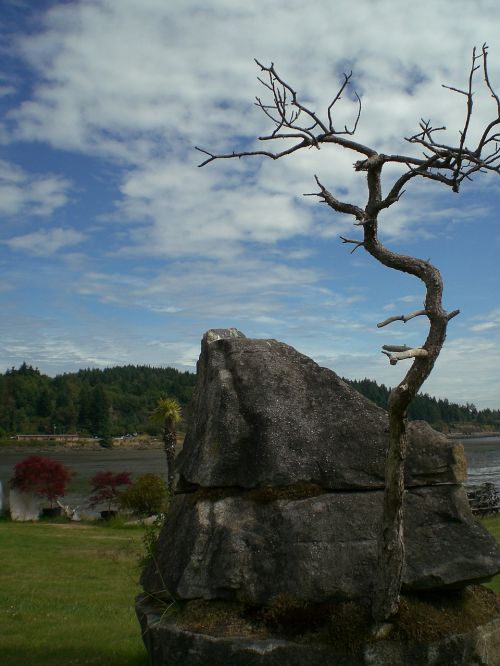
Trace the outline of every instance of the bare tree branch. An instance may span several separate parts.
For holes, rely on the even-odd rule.
[[[385,326],[393,322],[398,321],[402,321],[405,323],[410,320],[418,316],[428,315],[428,310],[418,310],[407,315],[395,316],[389,318],[377,324],[377,327],[380,328]]]
[[[487,58],[488,52],[488,46],[485,44],[483,44],[482,49],[483,67],[484,79],[492,97],[494,98],[497,104],[497,108],[499,117],[500,117],[500,99],[494,90],[490,82],[488,70]]]
[[[412,349],[406,345],[383,345],[382,349],[387,351],[396,352],[403,352]]]
[[[459,133],[458,147],[435,142],[433,133],[445,129],[444,127],[432,128],[429,121],[420,123],[421,132],[407,139],[409,142],[419,144],[426,149],[431,151],[440,158],[432,167],[432,173],[421,173],[422,176],[443,182],[457,192],[464,179],[470,179],[472,174],[482,170],[500,172],[500,149],[498,145],[500,132],[496,130],[500,124],[500,99],[493,87],[489,78],[487,57],[489,48],[484,43],[480,55],[473,49],[471,66],[469,72],[467,89],[463,90],[454,86],[443,85],[443,87],[466,97],[466,112],[463,126]],[[475,73],[482,68],[485,85],[496,104],[496,116],[487,124],[475,149],[470,149],[465,146],[470,127],[473,111],[473,88]],[[494,148],[488,155],[483,155],[484,148],[490,144],[495,144]],[[442,171],[449,172],[446,176]],[[482,65],[477,63],[482,60]]]
[[[361,208],[352,204],[342,202],[334,197],[331,192],[326,189],[319,180],[315,174],[315,179],[321,191],[317,193],[308,193],[303,196],[316,196],[322,199],[324,203],[325,203],[335,210],[335,211],[355,216],[357,220],[361,222],[364,220],[365,214]]]
[[[296,93],[289,84],[284,81],[275,70],[273,62],[269,67],[263,66],[256,58],[255,61],[262,71],[267,73],[269,78],[269,85],[267,87],[272,91],[274,99],[274,107],[278,112],[284,125],[293,129],[296,118],[293,113],[287,120],[287,107],[290,106],[294,107],[310,117],[313,122],[313,127],[318,126],[326,135],[330,130],[318,117],[313,111],[299,102]],[[290,95],[290,102],[287,102],[287,91]]]
[[[460,314],[460,310],[458,309],[456,309],[451,312],[447,314],[447,320],[449,321],[453,318],[459,314]]]
[[[203,166],[217,159],[226,159],[250,156],[264,156],[275,160],[284,157],[304,148],[318,147],[322,144],[331,143],[364,155],[368,158],[376,157],[386,163],[402,163],[407,165],[408,171],[395,182],[389,193],[378,202],[378,212],[398,201],[403,192],[403,188],[415,175],[440,182],[457,192],[462,182],[483,169],[500,173],[500,98],[493,88],[488,71],[488,46],[484,44],[479,55],[474,48],[466,89],[448,85],[442,86],[466,97],[466,112],[463,126],[456,147],[436,141],[435,134],[447,129],[443,126],[432,127],[430,120],[420,120],[420,131],[406,140],[411,143],[419,145],[423,148],[424,159],[401,155],[378,155],[376,151],[345,136],[352,135],[356,131],[362,108],[360,97],[355,93],[358,104],[358,111],[352,129],[337,130],[334,125],[333,110],[340,102],[347,88],[351,83],[352,73],[345,74],[339,89],[326,109],[327,120],[323,121],[317,113],[299,100],[297,93],[278,73],[273,63],[269,67],[256,60],[257,64],[266,77],[258,77],[259,82],[272,96],[271,103],[265,103],[257,96],[256,104],[275,126],[271,132],[258,138],[263,141],[280,140],[296,140],[295,144],[283,150],[274,152],[265,150],[245,151],[236,151],[226,154],[218,154],[196,147],[200,151],[209,157],[198,165]],[[472,149],[465,147],[473,112],[473,86],[476,72],[482,68],[485,85],[496,106],[496,115],[486,126],[476,147]],[[367,170],[366,160],[355,163],[355,170]],[[488,155],[482,154],[487,146],[494,146]]]
[[[363,247],[364,245],[364,241],[360,241],[355,239],[348,239],[342,236],[340,236],[340,238],[344,244],[354,244],[355,246],[351,252],[352,255],[359,247]]]
[[[210,157],[197,166],[202,167],[215,160],[224,159],[239,158],[249,156],[264,156],[269,157],[275,160],[292,153],[304,147],[312,145],[305,139],[300,143],[290,148],[277,153],[273,153],[268,151],[250,151],[234,152],[226,154],[214,154],[204,149],[195,146],[195,149],[209,156]]]

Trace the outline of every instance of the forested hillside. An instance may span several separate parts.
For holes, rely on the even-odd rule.
[[[479,410],[472,404],[460,405],[450,402],[446,399],[437,399],[426,394],[418,394],[409,407],[409,418],[413,420],[424,420],[436,426],[467,424],[481,426],[489,426],[500,428],[500,409],[496,410],[487,409]],[[367,379],[359,380],[349,380],[343,379],[361,393],[380,406],[386,409],[390,389],[383,384],[379,385],[375,381]]]
[[[176,397],[184,408],[191,398],[195,382],[195,374],[174,369],[132,365],[103,369],[85,369],[76,373],[59,375],[51,379],[34,368],[24,363],[17,369],[13,368],[0,376],[0,435],[68,433],[76,432],[90,436],[120,435],[135,432],[155,432],[156,428],[148,419],[160,397]],[[452,424],[488,426],[500,429],[500,410],[477,410],[473,404],[459,405],[420,393],[410,406],[409,415],[411,419],[421,419],[442,427]],[[346,381],[378,405],[386,407],[390,389],[369,379]]]
[[[101,369],[85,369],[76,373],[60,375],[52,378],[42,374],[37,369],[23,363],[19,369],[13,368],[0,376],[0,435],[22,434],[78,433],[91,436],[120,435],[125,433],[154,431],[155,427],[149,422],[149,415],[161,397],[169,396],[177,398],[182,405],[186,405],[191,397],[195,380],[194,374],[170,368],[155,368],[147,366],[127,366]]]

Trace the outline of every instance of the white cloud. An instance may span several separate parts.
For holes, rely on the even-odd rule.
[[[383,145],[385,150],[412,149],[401,139],[416,130],[419,117],[433,113],[437,120],[459,129],[464,113],[462,99],[440,89],[440,84],[465,85],[472,44],[497,39],[493,21],[480,21],[475,7],[463,1],[460,12],[452,13],[440,6],[433,7],[432,48],[422,49],[422,35],[428,35],[428,15],[415,5],[395,10],[393,0],[357,3],[355,26],[350,1],[336,2],[335,20],[317,21],[318,15],[330,16],[331,4],[325,0],[315,2],[306,12],[298,0],[283,5],[265,0],[258,11],[238,8],[221,0],[203,5],[195,0],[171,4],[153,0],[146,3],[124,0],[118,5],[110,0],[92,2],[55,6],[45,17],[45,31],[20,41],[20,51],[41,76],[32,98],[11,114],[16,138],[44,140],[58,147],[75,149],[124,160],[141,170],[146,161],[168,152],[170,166],[175,155],[196,144],[220,150],[233,149],[236,136],[250,140],[268,130],[270,124],[252,105],[253,95],[260,94],[253,57],[275,61],[283,74],[317,109],[324,109],[335,92],[341,64],[354,67],[356,85],[364,95],[364,108],[359,130],[360,140]],[[349,169],[335,168],[335,186],[353,182],[351,154],[335,152],[335,165],[349,161]],[[307,162],[306,153],[287,162],[286,175],[297,171],[301,159]],[[391,50],[386,45],[387,25],[391,30]],[[492,69],[500,58],[492,49]],[[373,30],[372,26],[386,23],[385,29]],[[345,122],[340,105],[339,126]],[[294,48],[290,48],[290,35],[294,35]],[[354,112],[348,103],[347,117]]]
[[[181,341],[169,340],[167,336],[152,337],[143,331],[142,327],[138,330],[130,326],[124,327],[110,317],[98,321],[90,312],[69,309],[64,315],[47,307],[43,315],[33,316],[18,310],[13,304],[4,308],[10,318],[0,320],[0,367],[4,369],[19,365],[24,361],[51,375],[63,372],[72,372],[84,367],[104,367],[129,364],[133,358],[133,363],[179,367],[184,370],[193,370],[199,353],[199,340],[189,338]]]
[[[499,330],[500,328],[500,321],[493,321],[489,322],[483,322],[485,323],[475,325],[471,327],[471,331],[476,332],[482,332],[490,330]]]
[[[273,189],[270,185],[264,190],[256,190],[249,185],[242,184],[237,188],[221,184],[214,173],[202,174],[186,164],[154,164],[141,171],[132,173],[122,185],[123,199],[118,207],[122,220],[124,215],[131,221],[148,221],[148,226],[132,227],[129,232],[132,243],[121,250],[125,253],[174,256],[199,255],[207,257],[229,257],[241,252],[243,243],[256,243],[273,244],[280,240],[309,233],[312,221],[302,201],[279,189]],[[186,188],[195,188],[196,196],[190,196]]]
[[[212,261],[194,260],[181,260],[170,263],[166,268],[145,276],[138,274],[113,274],[90,272],[83,275],[74,286],[75,292],[84,295],[91,295],[103,302],[134,306],[155,312],[178,314],[183,317],[194,317],[207,321],[227,318],[240,319],[248,323],[259,317],[272,315],[284,309],[283,299],[307,300],[320,277],[319,273],[309,268],[293,268],[281,263],[255,258],[237,259],[223,258]]]
[[[343,70],[354,69],[353,86],[363,95],[363,111],[356,139],[391,153],[415,150],[403,138],[415,132],[422,115],[457,131],[464,120],[463,98],[441,89],[441,82],[461,87],[466,83],[472,45],[491,42],[490,71],[500,73],[497,25],[488,14],[497,4],[484,0],[481,15],[475,3],[459,0],[451,12],[447,3],[396,3],[392,0],[359,0],[354,8],[351,0],[278,3],[274,0],[243,4],[225,0],[169,2],[162,0],[83,0],[69,3],[52,3],[49,12],[39,16],[41,29],[22,36],[12,50],[32,68],[24,86],[32,86],[22,104],[7,96],[2,100],[13,105],[0,127],[2,142],[47,145],[70,157],[73,151],[113,164],[115,209],[98,218],[90,211],[85,235],[60,220],[49,222],[50,216],[68,202],[69,180],[52,174],[30,174],[7,162],[0,163],[0,214],[45,217],[42,229],[11,233],[10,248],[46,256],[84,241],[107,238],[92,255],[64,254],[68,267],[64,279],[77,297],[108,304],[111,310],[132,307],[198,333],[208,326],[239,323],[253,335],[280,335],[306,352],[338,365],[346,375],[358,371],[394,383],[394,371],[378,353],[379,335],[367,325],[379,320],[360,285],[368,264],[356,252],[345,277],[344,264],[335,257],[327,264],[323,247],[353,224],[349,217],[333,214],[315,199],[300,196],[317,190],[314,174],[342,199],[363,205],[366,198],[365,174],[353,171],[354,153],[331,147],[297,153],[285,160],[223,160],[198,170],[195,145],[222,152],[245,146],[273,147],[254,138],[269,132],[270,123],[253,105],[254,94],[262,94],[253,58],[275,63],[282,74],[318,112],[329,104]],[[460,226],[489,215],[487,202],[470,206],[432,183],[413,181],[398,205],[381,215],[381,238],[409,244],[451,236]],[[134,350],[132,338],[122,339],[122,350],[95,335],[60,347],[73,362],[119,362]],[[192,358],[193,340],[179,346],[156,335],[135,340],[152,358]],[[378,305],[378,311],[409,308],[422,297],[393,292]],[[334,112],[338,127],[351,123],[357,105],[347,96]],[[472,333],[491,333],[493,319],[472,321]],[[484,121],[490,99],[476,95],[477,121]],[[55,353],[50,334],[39,354]],[[419,323],[408,335],[408,342],[422,335]],[[385,187],[400,173],[396,168],[388,170]],[[396,331],[383,332],[393,339]]]
[[[85,235],[75,229],[67,228],[51,228],[49,229],[43,229],[27,234],[14,237],[3,241],[6,244],[12,249],[18,251],[23,251],[36,256],[51,256],[63,248],[81,243],[85,239]]]
[[[8,86],[0,85],[0,97],[3,97],[11,95],[15,93],[16,91],[15,87],[11,86]]]
[[[0,215],[8,216],[25,215],[32,215],[46,217],[50,215],[57,209],[65,205],[68,200],[68,191],[70,187],[70,183],[65,177],[49,174],[32,174],[28,173],[17,165],[0,159]]]
[[[358,139],[394,152],[413,150],[402,138],[416,130],[420,116],[432,114],[436,121],[460,129],[464,113],[462,98],[442,90],[439,84],[465,85],[472,44],[497,39],[493,21],[480,21],[475,6],[462,1],[459,11],[451,13],[441,5],[433,7],[433,32],[430,40],[427,14],[417,5],[395,8],[392,0],[357,2],[354,25],[351,2],[337,1],[333,20],[330,1],[318,0],[306,11],[298,0],[283,4],[262,0],[259,11],[218,0],[207,6],[195,0],[171,4],[156,0],[140,3],[135,0],[95,0],[91,2],[54,5],[45,18],[45,30],[20,41],[18,49],[40,76],[31,98],[10,113],[10,122],[14,139],[45,140],[57,148],[72,149],[125,162],[130,167],[123,182],[121,207],[132,217],[154,219],[150,248],[172,253],[220,245],[221,236],[235,243],[246,240],[267,243],[310,230],[312,207],[306,208],[297,221],[292,199],[315,188],[312,175],[318,172],[333,189],[344,188],[347,199],[361,202],[365,197],[363,174],[352,174],[353,154],[340,150],[305,151],[279,163],[254,163],[251,184],[244,188],[249,169],[212,165],[196,176],[193,165],[200,156],[192,152],[187,162],[184,154],[196,144],[221,151],[231,150],[241,138],[251,142],[269,129],[269,121],[252,106],[253,94],[260,94],[253,58],[276,62],[286,79],[317,109],[325,109],[336,89],[342,68],[354,67],[356,85],[365,97]],[[385,214],[383,230],[390,237],[409,236],[414,214],[403,200],[397,211]],[[339,126],[352,119],[355,108],[346,100],[346,107],[338,107]],[[432,203],[428,201],[417,232],[424,235]],[[329,236],[351,221],[343,219],[334,227],[327,225],[322,232]],[[218,220],[203,220],[193,201]],[[174,230],[187,223],[194,226],[178,239]],[[492,50],[490,67],[500,64],[500,54]],[[228,190],[238,185],[241,206]],[[479,96],[476,104],[479,117],[484,118]],[[386,34],[391,33],[391,49],[387,51]],[[164,242],[164,227],[169,238]]]
[[[500,308],[496,308],[488,312],[481,316],[476,318],[480,320],[480,323],[474,324],[470,327],[470,331],[476,333],[481,333],[489,331],[500,331]]]
[[[477,337],[472,339],[466,338],[456,338],[448,341],[441,354],[434,371],[424,388],[429,393],[441,396],[462,404],[473,401],[482,406],[498,409],[500,392],[500,349],[499,340],[494,341],[484,338]]]
[[[460,404],[473,402],[480,408],[499,409],[500,383],[500,376],[498,372],[500,365],[500,345],[487,340],[476,339],[472,341],[465,338],[455,338],[447,342],[430,377],[423,385],[422,392]],[[310,355],[320,364],[332,368],[338,374],[354,379],[370,378],[391,387],[395,386],[402,380],[410,365],[410,361],[403,361],[392,367],[384,356],[378,355],[375,349],[369,351],[363,350],[358,341],[347,346],[340,341],[333,341],[328,349],[324,341],[304,341],[298,346],[301,351]],[[369,338],[365,349],[370,350]]]

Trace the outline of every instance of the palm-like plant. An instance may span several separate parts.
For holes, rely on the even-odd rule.
[[[174,478],[173,471],[173,467],[177,442],[176,427],[182,416],[180,405],[176,399],[167,397],[159,400],[157,405],[150,417],[151,421],[161,425],[163,430],[162,434],[167,463],[167,483],[169,492],[172,491]]]

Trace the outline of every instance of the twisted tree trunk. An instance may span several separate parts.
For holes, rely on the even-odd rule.
[[[176,431],[166,425],[164,428],[163,437],[164,447],[167,463],[167,485],[169,493],[172,493],[174,480],[174,471],[173,471],[176,449],[177,440]]]
[[[423,346],[417,350],[406,350],[406,356],[414,357],[412,365],[402,381],[391,392],[388,405],[389,419],[389,445],[386,458],[382,526],[379,539],[377,567],[374,582],[372,613],[375,622],[382,623],[397,613],[404,566],[403,503],[404,497],[404,471],[407,443],[407,408],[431,372],[445,341],[448,321],[459,312],[447,313],[442,306],[443,281],[439,270],[427,261],[393,252],[382,245],[378,239],[378,226],[377,213],[382,200],[380,178],[382,162],[375,157],[370,160],[366,167],[369,193],[369,199],[365,211],[366,218],[363,222],[364,235],[363,246],[373,257],[386,266],[418,277],[426,286],[425,309],[409,316],[425,315],[429,321],[429,333]],[[399,356],[388,354],[393,365],[397,362]],[[387,320],[378,326],[385,325],[393,320]]]

